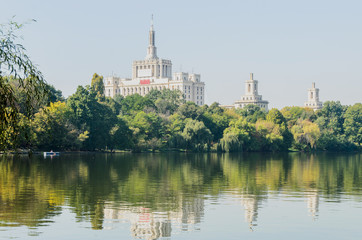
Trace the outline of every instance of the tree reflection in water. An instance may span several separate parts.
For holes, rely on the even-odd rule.
[[[61,214],[63,206],[68,206],[75,215],[78,222],[90,222],[93,229],[113,229],[121,222],[131,223],[131,235],[136,238],[153,239],[172,236],[170,232],[198,230],[205,214],[205,201],[210,198],[216,199],[223,205],[220,195],[232,195],[237,197],[245,212],[245,220],[251,229],[257,226],[258,210],[270,195],[294,195],[306,201],[306,208],[313,219],[317,219],[321,198],[337,201],[345,195],[354,196],[357,201],[361,201],[362,169],[361,154],[330,154],[326,153],[314,154],[290,153],[279,154],[263,153],[233,154],[193,154],[179,153],[135,154],[123,153],[121,154],[65,154],[59,158],[47,159],[37,156],[30,158],[19,156],[1,156],[0,165],[0,227],[20,226],[37,227],[52,224],[54,216]]]

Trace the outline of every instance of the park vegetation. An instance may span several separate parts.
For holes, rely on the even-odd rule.
[[[339,102],[329,101],[325,102],[323,108],[315,112],[311,109],[300,107],[285,107],[280,110],[274,108],[267,112],[263,111],[257,105],[249,105],[243,109],[227,109],[220,107],[218,103],[207,105],[199,106],[192,102],[184,102],[181,91],[168,89],[158,90],[153,90],[143,97],[137,94],[124,97],[118,94],[115,98],[104,97],[103,77],[94,73],[90,86],[79,86],[74,94],[65,99],[60,92],[50,85],[45,85],[49,96],[40,101],[31,102],[33,114],[28,118],[26,94],[19,87],[19,80],[12,77],[6,79],[19,100],[17,104],[17,121],[16,126],[10,125],[2,132],[2,150],[26,149],[37,150],[72,151],[111,151],[120,150],[137,152],[148,151],[212,151],[229,152],[252,151],[270,151],[274,152],[287,151],[352,151],[361,150],[362,136],[362,104],[358,103],[351,106],[344,106]]]
[[[118,95],[114,98],[105,98],[103,77],[95,73],[89,86],[79,86],[74,94],[65,99],[60,91],[45,82],[41,73],[27,55],[24,47],[18,43],[17,31],[24,25],[11,21],[6,25],[0,25],[0,152],[22,149],[36,150],[79,151],[107,151],[122,150],[135,152],[180,150],[185,151],[213,151],[228,152],[251,151],[313,151],[317,150],[346,151],[361,150],[362,136],[362,103],[357,103],[352,106],[343,106],[340,102],[327,101],[321,110],[315,112],[311,109],[299,107],[286,107],[280,110],[274,108],[267,112],[254,105],[250,105],[242,109],[225,109],[216,104],[199,106],[192,102],[185,102],[181,92],[177,90],[152,90],[145,97],[136,94],[125,97]]]

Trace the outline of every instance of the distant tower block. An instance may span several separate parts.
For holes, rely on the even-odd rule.
[[[315,83],[313,81],[312,86],[312,88],[308,89],[308,100],[309,101],[305,102],[304,106],[310,108],[314,110],[317,110],[322,108],[323,104],[320,100],[319,102],[319,89],[315,87]]]
[[[261,109],[268,110],[268,101],[264,100],[262,100],[262,95],[258,95],[258,81],[254,79],[253,74],[254,73],[250,73],[250,79],[245,81],[245,95],[241,96],[241,100],[237,100],[234,104],[235,109],[236,108],[243,108],[249,104],[253,104],[259,106]]]

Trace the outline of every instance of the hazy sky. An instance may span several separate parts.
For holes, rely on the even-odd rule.
[[[0,22],[4,23],[14,15],[16,21],[22,22],[35,18],[37,22],[26,26],[21,33],[24,38],[23,43],[32,59],[39,67],[47,81],[62,91],[65,96],[73,95],[78,85],[89,85],[94,72],[105,76],[113,74],[123,77],[131,77],[131,61],[145,59],[148,42],[148,34],[151,14],[154,14],[154,24],[156,32],[156,44],[159,57],[172,60],[173,70],[200,73],[202,81],[206,83],[206,103],[219,102],[223,104],[231,104],[244,94],[244,81],[249,78],[249,73],[253,72],[255,79],[259,80],[259,93],[270,102],[269,107],[281,108],[285,106],[302,105],[307,98],[307,89],[315,82],[320,91],[320,100],[340,100],[342,104],[353,104],[362,100],[362,1],[340,0],[266,0],[208,1],[184,0],[180,1],[164,0],[114,1],[66,0],[58,1],[0,0]]]

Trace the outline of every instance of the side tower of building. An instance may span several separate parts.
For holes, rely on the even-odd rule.
[[[322,108],[323,104],[320,100],[319,102],[319,89],[315,87],[315,83],[313,81],[312,86],[312,88],[308,89],[308,98],[307,102],[304,103],[304,106],[310,108],[314,110],[317,110]]]
[[[243,108],[249,104],[253,104],[259,106],[261,109],[268,110],[268,101],[264,100],[262,100],[262,95],[258,95],[258,81],[253,78],[253,73],[250,73],[250,79],[245,81],[245,95],[242,96],[241,99],[235,102],[234,105],[235,108]]]

